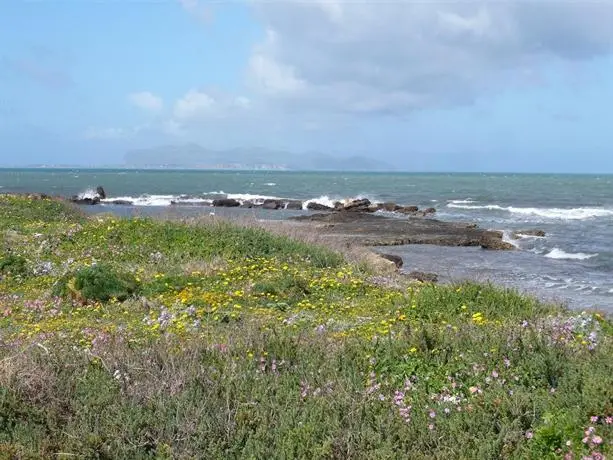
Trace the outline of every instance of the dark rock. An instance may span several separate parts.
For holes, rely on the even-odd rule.
[[[466,223],[443,222],[436,219],[409,216],[405,219],[392,218],[370,213],[350,212],[337,212],[291,217],[290,220],[313,223],[322,230],[324,235],[335,236],[359,245],[368,246],[385,246],[411,244],[432,244],[442,246],[482,246],[490,249],[514,249],[513,245],[502,241],[502,234],[477,228],[467,228]]]
[[[84,198],[80,198],[79,196],[74,196],[69,200],[72,202],[79,205],[96,205],[100,203],[100,197],[96,196],[92,198],[88,197]]]
[[[376,212],[382,209],[381,206],[381,204],[372,204],[365,210],[368,212]]]
[[[344,208],[344,204],[342,202],[338,201],[334,203],[334,209],[338,211],[342,210]]]
[[[343,206],[342,211],[363,212],[368,210],[368,209],[371,204],[370,200],[366,199],[357,199],[348,203]]]
[[[128,200],[124,200],[118,199],[119,200],[114,200],[110,202],[110,204],[119,205],[133,205],[133,202]],[[174,204],[172,201],[171,204]]]
[[[436,283],[438,280],[438,275],[433,273],[429,273],[417,271],[413,271],[409,273],[408,272],[407,277],[422,282]]]
[[[253,208],[255,205],[255,203],[251,200],[246,200],[239,206],[242,208]]]
[[[307,206],[307,209],[311,210],[320,211],[329,211],[334,209],[330,207],[316,202],[309,202]]]
[[[516,248],[512,244],[504,241],[502,239],[495,236],[485,236],[480,240],[480,245],[483,249],[494,250],[511,250]]]
[[[396,255],[390,254],[380,253],[379,255],[384,258],[391,261],[395,264],[397,268],[401,268],[403,265],[403,261],[402,257]]]
[[[402,208],[403,207],[396,204],[397,203],[389,202],[385,202],[378,205],[381,207],[379,208],[389,212],[393,212],[397,210]]]
[[[282,208],[283,204],[280,200],[270,199],[266,199],[262,204],[261,208],[265,209],[276,210]]]
[[[302,210],[303,206],[302,202],[297,200],[291,200],[293,201],[288,201],[285,206],[285,209],[290,210]]]
[[[395,209],[395,213],[396,212],[404,214],[410,214],[418,212],[418,210],[419,210],[417,206],[403,206],[405,207],[400,206]]]
[[[519,239],[522,235],[529,236],[544,237],[546,236],[546,232],[542,230],[536,229],[528,229],[524,230],[514,231],[512,235],[514,239]]]
[[[96,192],[100,199],[106,199],[106,193],[103,187],[102,186],[98,186],[96,189]]]
[[[218,207],[236,207],[240,206],[240,202],[234,199],[224,198],[226,199],[217,199],[213,200],[213,206]]]
[[[436,213],[436,209],[432,207],[428,208],[426,208],[423,212],[426,214],[431,214]]]

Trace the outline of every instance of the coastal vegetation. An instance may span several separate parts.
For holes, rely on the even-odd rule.
[[[187,223],[171,219],[121,218],[111,215],[86,216],[77,208],[61,200],[0,194],[0,458],[142,458],[171,459],[204,458],[367,458],[534,458],[601,459],[613,454],[613,324],[603,313],[566,310],[502,288],[472,283],[443,286],[412,282],[324,246],[273,233],[254,225],[239,225],[210,216]]]

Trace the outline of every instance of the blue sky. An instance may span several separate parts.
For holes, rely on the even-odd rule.
[[[139,1],[18,0],[0,4],[0,165],[49,164],[120,164],[129,149],[195,142],[214,149],[260,146],[300,153],[315,151],[339,155],[359,154],[383,159],[411,171],[613,172],[611,101],[613,94],[613,2],[578,3],[461,1],[455,2],[353,2],[329,0],[260,2],[183,0]]]

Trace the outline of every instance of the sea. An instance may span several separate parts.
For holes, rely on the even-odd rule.
[[[390,202],[436,208],[436,219],[476,223],[482,228],[504,230],[506,239],[517,246],[517,251],[490,251],[476,248],[411,245],[381,248],[385,252],[400,255],[403,259],[405,272],[416,270],[437,273],[441,282],[455,282],[467,279],[507,286],[578,310],[596,308],[609,313],[613,312],[613,175],[502,174],[430,173],[306,172],[280,171],[85,169],[0,169],[0,193],[19,192],[37,192],[63,196],[91,196],[98,185],[106,189],[107,199],[100,205],[84,207],[89,213],[110,212],[122,215],[183,214],[247,215],[259,219],[281,219],[311,211],[271,211],[260,209],[214,208],[206,205],[216,198],[234,198],[241,201],[274,198],[302,200],[304,208],[311,201],[327,204],[354,198],[367,198],[374,202]],[[545,231],[546,237],[523,236],[515,240],[511,236],[514,231],[537,229]],[[131,201],[132,205],[112,205],[113,200]]]

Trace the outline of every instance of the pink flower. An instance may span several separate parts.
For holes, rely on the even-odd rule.
[[[591,416],[590,419],[591,423],[598,423],[599,417],[597,416]]]
[[[592,442],[597,445],[600,445],[602,442],[603,441],[601,437],[599,436],[593,436],[592,438]]]
[[[605,423],[609,425],[613,424],[613,417],[611,416],[607,416],[605,419]]]
[[[497,371],[495,369],[491,374],[493,378],[498,378],[499,375]]]
[[[433,424],[429,424],[428,427],[428,429],[432,431],[433,429],[434,431],[434,426]]]
[[[532,439],[534,435],[532,431],[528,431],[525,433],[525,437],[528,439]]]

